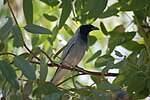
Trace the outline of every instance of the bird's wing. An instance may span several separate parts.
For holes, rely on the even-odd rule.
[[[78,39],[73,37],[68,43],[66,46],[66,47],[63,52],[60,60],[59,63],[62,63],[65,59],[71,50],[72,48],[75,44],[77,40]]]
[[[62,63],[65,59],[69,53],[72,48],[75,44],[77,40],[77,39],[73,37],[68,43],[63,52],[59,63]],[[57,68],[57,69],[51,81],[52,83],[57,84],[61,79],[67,72],[67,70],[65,69]]]

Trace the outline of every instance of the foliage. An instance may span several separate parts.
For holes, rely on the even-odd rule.
[[[39,0],[17,0],[13,1],[9,0],[1,0],[5,2],[0,11],[0,82],[0,92],[2,92],[3,98],[1,99],[25,99],[29,100],[34,98],[48,100],[71,99],[80,100],[84,99],[89,100],[124,100],[129,99],[134,100],[143,99],[149,96],[150,92],[150,26],[150,0],[118,0],[112,4],[108,3],[112,0]],[[83,60],[83,65],[87,68],[91,66],[101,73],[98,74],[89,75],[94,84],[89,86],[85,85],[82,82],[74,81],[78,79],[75,77],[85,73],[85,71],[81,70],[81,74],[76,74],[67,80],[71,81],[64,81],[60,86],[56,86],[50,82],[50,78],[52,78],[54,72],[53,67],[63,67],[61,66],[57,66],[60,54],[64,47],[59,46],[64,40],[68,41],[74,33],[75,29],[80,25],[85,23],[90,24],[95,24],[100,26],[101,31],[94,32],[96,35],[89,36],[89,49]],[[125,22],[119,22],[119,19],[124,15],[130,17],[131,24],[126,27]],[[120,24],[121,25],[109,24],[104,20],[110,19],[114,24],[113,18],[117,19]],[[107,45],[105,50],[100,48],[95,52],[94,48],[101,44]],[[105,76],[115,76],[114,82],[109,82]],[[117,69],[120,71],[115,74],[109,72],[112,69]],[[126,54],[122,53],[123,49],[130,53]],[[24,16],[21,15],[20,10],[22,7]],[[128,28],[129,26],[134,27],[131,31]],[[107,40],[102,41],[101,38],[107,38]],[[22,6],[18,6],[17,3],[22,3]],[[65,39],[59,39],[60,36]],[[117,49],[117,47],[121,47],[121,49]],[[69,84],[73,83],[73,85]]]

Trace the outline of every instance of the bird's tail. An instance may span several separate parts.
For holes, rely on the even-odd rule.
[[[65,76],[66,73],[67,75],[68,70],[59,68],[58,67],[51,81],[53,84],[57,85],[60,80]]]

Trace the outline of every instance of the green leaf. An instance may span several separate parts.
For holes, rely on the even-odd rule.
[[[107,36],[108,34],[108,32],[105,26],[102,22],[100,22],[100,26],[103,33]]]
[[[119,57],[123,57],[123,56],[119,51],[115,50],[115,55]]]
[[[33,7],[32,0],[23,0],[23,9],[26,21],[27,24],[32,24],[33,22]]]
[[[57,19],[58,18],[52,15],[45,14],[43,15],[47,20],[52,21],[56,21]]]
[[[7,17],[8,20],[5,25],[1,28],[0,29],[0,40],[3,41],[7,39],[10,33],[13,26],[13,23],[11,18]]]
[[[52,6],[57,6],[59,3],[59,1],[57,0],[39,0],[47,4],[48,5],[54,7]]]
[[[54,60],[57,56],[58,57],[59,54],[64,50],[66,46],[64,46],[58,51],[57,52],[54,56]]]
[[[101,50],[98,51],[94,54],[92,54],[94,55],[90,57],[86,62],[87,63],[91,62],[92,61],[99,56],[100,56],[101,52]]]
[[[137,65],[139,66],[144,65],[146,55],[146,51],[145,48],[140,51],[140,55],[137,61]]]
[[[19,89],[19,85],[15,71],[14,71],[9,62],[7,59],[3,59],[5,60],[1,60],[0,63],[0,69],[2,73],[6,78],[9,83],[12,84],[13,87],[17,89]]]
[[[13,26],[12,32],[14,39],[13,46],[18,47],[23,47],[24,44],[21,36],[21,29],[17,26]]]
[[[24,28],[25,30],[34,34],[51,34],[51,31],[48,29],[34,24],[27,24]]]
[[[140,52],[141,49],[145,48],[145,45],[144,44],[140,44],[135,41],[129,41],[129,42],[122,44],[122,46],[129,50],[133,51]]]
[[[104,79],[94,76],[90,75],[92,76],[90,76],[92,80],[93,80],[96,85],[99,85],[102,81]]]
[[[39,96],[43,94],[48,94],[59,93],[59,91],[55,85],[49,82],[45,82],[43,86],[41,86],[43,87],[39,86],[33,91],[33,96],[36,96],[34,95]]]
[[[147,7],[150,2],[149,0],[133,0],[126,2],[128,1],[125,1],[119,0],[120,6],[121,4],[121,9],[119,10],[124,11],[135,11],[140,10],[146,8],[146,5]]]
[[[94,36],[88,36],[88,45],[91,46],[97,41],[97,38]]]
[[[104,90],[111,90],[112,91],[121,89],[121,87],[115,84],[111,84],[107,82],[101,82],[99,85],[99,89]]]
[[[102,74],[108,73],[109,69],[111,69],[113,67],[114,63],[114,62],[115,61],[111,60],[106,63],[106,67],[102,70]]]
[[[147,80],[147,82],[148,86],[147,86],[150,92],[150,76]]]
[[[22,71],[23,75],[25,75],[25,77],[26,77],[30,80],[36,80],[36,77],[35,72],[33,68],[30,64],[29,61],[26,60],[25,57],[21,56],[16,56],[14,60],[15,61],[13,61],[15,66]]]
[[[104,10],[107,4],[108,0],[94,0],[94,5],[91,10],[90,10],[88,14],[88,18],[90,19],[94,18],[95,19],[99,17],[100,15]],[[90,7],[90,6],[89,5],[89,7]]]
[[[8,96],[6,97],[9,97],[10,99],[11,100],[23,100],[22,95],[22,93],[20,92],[15,92],[16,93],[12,93],[10,96],[11,97]],[[27,100],[27,99],[26,98],[26,100]],[[28,100],[29,100],[29,99],[28,98]]]
[[[52,33],[53,33],[51,39],[52,37],[52,45],[55,40],[59,31],[59,27],[57,25],[53,28]]]
[[[111,32],[109,32],[110,36],[109,43],[108,42],[109,53],[111,53],[114,49],[116,46],[124,44],[132,40],[134,37],[136,33],[135,32],[117,32],[117,30],[120,31],[117,29],[118,30],[115,29]]]
[[[119,11],[119,10],[115,8],[113,7],[114,6],[110,7],[98,17],[101,18],[105,18],[113,16],[117,16],[117,14]]]
[[[106,62],[113,61],[114,61],[114,58],[112,56],[108,55],[106,55],[99,57],[95,62],[95,67],[102,67],[106,65],[108,63]]]
[[[60,7],[62,7],[62,12],[60,18],[59,25],[59,29],[63,28],[62,27],[65,23],[71,12],[72,6],[71,2],[72,4],[72,0],[66,0],[64,3],[63,1]]]
[[[132,92],[133,91],[138,92],[144,90],[144,89],[146,86],[147,76],[142,72],[137,72],[129,76],[129,78],[126,77],[126,80],[124,80],[126,85],[127,83],[128,85],[127,91]]]
[[[44,98],[44,100],[60,100],[61,99],[61,95],[58,93],[54,93],[50,95],[46,95]]]
[[[2,51],[5,46],[6,45],[2,42],[0,42],[0,53]]]
[[[123,82],[125,76],[121,74],[117,76],[113,82],[115,84],[119,84]]]
[[[127,66],[127,62],[125,58],[123,60],[113,65],[112,68],[119,68],[117,69],[125,68]]]
[[[45,82],[47,75],[48,71],[48,67],[47,64],[46,64],[44,59],[41,59],[40,64],[40,77],[39,82],[38,82],[40,86],[44,86],[43,85]]]
[[[23,96],[26,97],[27,97],[31,94],[32,90],[32,82],[28,82],[24,85]]]
[[[6,4],[8,0],[4,0],[4,4]]]
[[[74,33],[70,27],[66,24],[64,24],[64,27],[66,31],[67,31],[69,35],[73,36],[74,34]]]

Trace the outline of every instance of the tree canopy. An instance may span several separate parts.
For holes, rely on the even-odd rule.
[[[18,100],[22,99],[29,100],[35,99],[50,100],[66,100],[70,99],[77,100],[126,100],[130,99],[135,100],[144,99],[148,97],[150,93],[150,19],[150,0],[1,0],[0,3],[0,99],[5,100]],[[72,69],[70,66],[62,66],[58,64],[61,54],[68,40],[73,36],[75,31],[81,24],[92,24],[100,28],[100,30],[91,32],[88,38],[88,49],[79,65]],[[64,79],[56,86],[50,82],[51,78],[52,78],[56,68],[58,67],[70,70],[70,73],[66,75]]]

